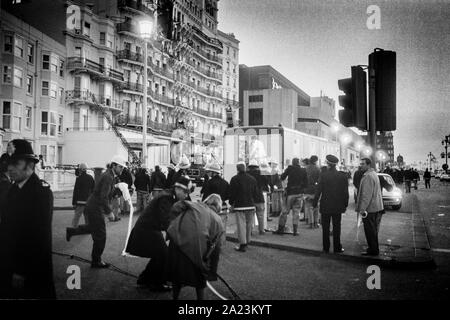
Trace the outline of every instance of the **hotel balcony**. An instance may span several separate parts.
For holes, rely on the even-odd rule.
[[[120,50],[122,51],[117,51],[117,59],[120,61],[125,61],[130,62],[136,64],[143,65],[144,63],[144,58],[142,54],[136,53],[129,50]]]
[[[196,35],[198,39],[202,40],[202,41],[208,45],[213,47],[218,50],[221,54],[223,51],[223,46],[222,42],[217,39],[208,37],[207,35],[203,33],[200,29],[194,26],[192,28],[194,31],[194,35]]]
[[[223,101],[225,102],[223,103],[229,106],[234,107],[236,108],[240,106],[238,101],[230,99],[224,99]]]
[[[136,38],[140,38],[139,34],[139,30],[137,25],[128,21],[124,22],[123,22],[116,25],[117,32],[120,33],[132,36]]]
[[[200,67],[191,61],[189,61],[186,63],[195,68],[194,69],[198,72],[202,74],[202,75],[220,82],[222,82],[222,74],[219,72],[214,72],[211,70],[207,69],[203,67]]]
[[[69,57],[67,63],[67,69],[76,72],[86,72],[90,74],[95,78],[106,81],[111,81],[117,84],[124,82],[123,73],[118,71],[114,69],[108,68],[103,65],[88,59],[80,57]]]
[[[173,81],[174,75],[173,71],[170,71],[168,67],[163,68],[156,65],[151,62],[151,59],[148,59],[148,66],[151,70],[152,72],[165,77]]]
[[[142,95],[143,95],[143,85],[141,85],[141,84],[128,81],[121,83],[121,84],[118,89],[121,92],[125,91],[129,91],[131,93]]]
[[[99,105],[103,107],[103,108],[107,108],[111,110],[111,111],[122,112],[122,107],[119,101],[111,99],[111,97],[96,95],[88,90],[69,90],[65,92],[65,99],[68,104],[86,104],[91,106],[95,106]]]
[[[169,98],[168,96],[157,93],[150,89],[152,88],[147,88],[147,94],[153,98],[151,99],[158,101],[158,102],[167,104],[171,106],[175,105],[174,104],[174,100],[173,98]]]
[[[192,110],[196,113],[200,115],[206,116],[207,117],[214,118],[218,119],[223,120],[223,114],[219,112],[215,112],[198,108],[199,107],[194,107]]]
[[[153,6],[157,6],[156,5],[155,1],[149,0],[119,0],[118,3],[118,8],[123,9],[136,14],[142,14],[151,15],[153,16],[154,9],[151,9],[145,5],[144,4],[143,2],[146,2]]]

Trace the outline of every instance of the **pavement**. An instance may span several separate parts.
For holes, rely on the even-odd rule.
[[[274,217],[272,221],[268,223],[268,232],[264,235],[258,235],[257,227],[254,228],[253,237],[250,245],[287,251],[295,253],[301,253],[330,258],[375,264],[381,266],[406,269],[435,268],[435,264],[429,240],[430,236],[422,214],[420,210],[418,196],[414,193],[404,195],[402,208],[398,211],[387,211],[382,218],[379,235],[380,253],[379,257],[369,257],[360,255],[367,247],[362,223],[358,228],[353,197],[350,197],[350,202],[346,213],[342,217],[341,242],[346,252],[339,254],[327,254],[322,252],[322,235],[321,228],[311,229],[303,221],[299,226],[299,236],[295,237],[291,234],[279,235],[272,234],[271,230],[277,230],[278,218]],[[55,192],[54,210],[72,210],[71,201],[71,190],[62,192]],[[231,213],[228,218],[227,230],[227,241],[237,242],[236,222],[235,215]],[[199,199],[199,187],[192,196],[193,201]],[[292,218],[290,214],[286,226],[292,226]],[[132,201],[136,202],[135,194]],[[349,194],[353,194],[351,188]]]

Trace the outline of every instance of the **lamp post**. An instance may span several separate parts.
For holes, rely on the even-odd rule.
[[[148,59],[148,52],[147,41],[151,40],[153,29],[153,22],[146,20],[139,21],[140,35],[143,40],[144,44],[144,75],[143,79],[144,85],[143,84],[144,90],[143,117],[142,122],[143,120],[143,130],[142,153],[142,165],[146,166],[148,158],[147,142],[148,116],[147,103],[147,99],[148,67],[147,63]]]

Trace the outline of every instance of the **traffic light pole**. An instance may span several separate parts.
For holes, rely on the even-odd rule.
[[[375,69],[370,65],[368,66],[369,82],[369,110],[368,114],[369,116],[369,128],[368,132],[370,145],[372,149],[372,153],[371,157],[372,163],[372,167],[376,169],[376,153],[377,147],[376,121],[375,96],[376,98],[375,91]]]

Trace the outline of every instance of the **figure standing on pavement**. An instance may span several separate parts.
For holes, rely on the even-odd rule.
[[[361,169],[365,172],[361,182],[360,189],[358,195],[358,200],[356,206],[356,212],[360,214],[363,218],[364,229],[368,246],[368,250],[362,254],[365,255],[375,256],[379,255],[379,248],[378,237],[379,227],[384,209],[380,181],[375,170],[371,166],[371,160],[367,158],[361,159]]]
[[[413,174],[411,168],[407,167],[407,168],[404,172],[404,177],[406,193],[410,193],[411,191],[411,184],[413,180]]]
[[[239,244],[239,246],[235,248],[236,251],[245,252],[248,244],[250,243],[255,213],[255,201],[258,197],[258,190],[257,181],[250,175],[246,171],[246,167],[244,162],[239,162],[236,167],[238,172],[230,181],[230,198],[229,202],[231,206],[231,211],[235,212]]]
[[[356,203],[357,200],[357,196],[361,181],[362,178],[364,174],[364,171],[360,168],[362,167],[358,167],[358,168],[355,172],[353,178],[353,184],[355,188],[354,199]]]
[[[110,266],[101,259],[106,243],[106,233],[105,216],[111,215],[112,209],[110,203],[113,198],[120,192],[115,186],[120,182],[119,177],[126,165],[126,161],[121,156],[114,156],[110,164],[110,169],[107,169],[100,177],[96,185],[92,194],[88,199],[85,210],[88,218],[88,225],[81,225],[76,228],[67,228],[66,233],[66,240],[70,241],[71,237],[76,235],[91,234],[93,241],[93,246],[91,255],[92,259],[91,266],[93,268],[106,268]]]
[[[166,181],[166,177],[158,165],[156,167],[155,165],[155,170],[152,174],[151,176],[151,180],[150,189],[152,193],[152,197],[154,198],[161,194],[164,189],[165,189]]]
[[[323,236],[323,251],[328,253],[330,248],[330,222],[332,222],[333,228],[333,247],[334,253],[340,253],[344,252],[340,239],[341,231],[341,219],[342,213],[345,213],[348,203],[349,198],[348,185],[348,177],[345,172],[337,171],[336,167],[339,162],[338,158],[332,155],[327,155],[326,160],[328,169],[320,175],[318,187],[314,199],[314,206],[316,208],[320,199],[320,208]]]
[[[126,164],[120,176],[119,177],[120,182],[122,182],[127,183],[129,191],[131,197],[133,193],[133,177],[129,169],[128,168],[129,164],[127,161]],[[118,213],[120,212],[124,215],[129,215],[130,213],[130,204],[126,201],[125,201],[123,197],[119,197],[120,204],[120,208],[119,212],[114,212],[116,220],[120,220],[119,215]]]
[[[426,170],[424,173],[424,174],[425,188],[431,188],[430,182],[431,180],[431,173],[428,169],[427,167]]]
[[[213,194],[217,194],[221,196],[222,202],[221,211],[218,213],[222,221],[225,231],[226,231],[227,222],[228,218],[228,210],[226,202],[230,196],[230,186],[228,182],[221,177],[221,167],[217,164],[211,164],[205,168],[206,173],[211,176],[208,181],[204,184],[202,189],[203,191],[202,201],[205,201],[209,196]],[[224,244],[226,240],[226,234],[224,231],[221,243]]]
[[[254,200],[256,211],[256,215],[258,222],[259,235],[264,235],[265,233],[264,227],[265,223],[264,219],[265,201],[264,197],[263,190],[268,190],[268,183],[266,177],[261,175],[260,169],[258,164],[255,160],[251,160],[248,167],[248,174],[252,176],[256,180],[257,184],[257,191],[256,196]]]
[[[417,169],[414,169],[413,171],[413,175],[414,189],[417,190],[418,188],[418,183],[420,180],[420,175]]]
[[[224,230],[221,219],[218,214],[221,210],[222,199],[216,194],[211,194],[204,203],[185,201],[181,201],[175,204],[171,211],[174,218],[171,222],[167,232],[170,242],[168,250],[169,262],[168,266],[169,270],[169,279],[173,285],[173,299],[178,300],[179,294],[182,287],[186,286],[195,287],[198,300],[204,300],[204,289],[206,286],[206,281],[216,281],[221,242],[220,240]]]
[[[149,197],[151,189],[151,183],[150,178],[145,167],[142,167],[137,170],[134,183],[137,195],[137,204],[136,213],[140,213],[140,212],[144,211],[147,206],[149,201]]]
[[[15,148],[12,142],[11,140],[7,145],[7,149],[5,153],[4,152],[0,158],[0,163],[2,163],[6,165],[7,167],[10,158],[14,152],[15,150]]]
[[[85,210],[86,204],[88,199],[94,190],[95,184],[94,178],[87,173],[88,165],[82,162],[78,167],[78,176],[76,179],[74,188],[73,193],[72,204],[75,210],[74,215],[72,222],[72,227],[77,228],[79,224],[79,221],[82,215],[84,216],[85,224],[88,224],[87,216]]]
[[[320,170],[317,164],[318,158],[317,156],[313,155],[310,159],[307,167],[306,168],[308,183],[307,187],[305,190],[305,213],[306,217],[311,229],[314,228],[318,228],[318,208],[314,206],[314,200],[315,194],[317,190],[320,174]]]
[[[294,208],[294,204],[297,202],[299,207],[302,208],[304,190],[307,186],[308,182],[307,174],[305,169],[300,167],[300,162],[298,158],[294,158],[291,165],[289,166],[281,176],[281,180],[283,181],[288,177],[287,189],[286,187],[287,196],[286,203],[283,208],[279,220],[278,230],[274,232],[274,234],[283,235],[287,219],[287,216],[292,209],[293,215],[293,235],[298,237],[298,229],[299,217],[300,213],[298,208]]]
[[[126,250],[127,253],[137,256],[151,259],[144,270],[140,275],[137,281],[138,285],[145,286],[154,291],[169,291],[173,289],[167,284],[168,258],[168,249],[163,232],[167,232],[170,222],[170,215],[172,207],[176,202],[185,200],[189,194],[191,182],[188,177],[180,177],[172,189],[164,191],[160,196],[153,199],[137,221],[131,233]]]
[[[35,168],[39,160],[34,153],[30,143],[26,140],[16,139],[11,142],[14,146],[14,151],[8,159],[9,163],[8,169],[14,184],[9,188],[4,205],[1,212],[0,227],[0,298],[13,299],[56,299],[53,277],[52,252],[52,232],[53,194],[49,185],[35,174]]]

